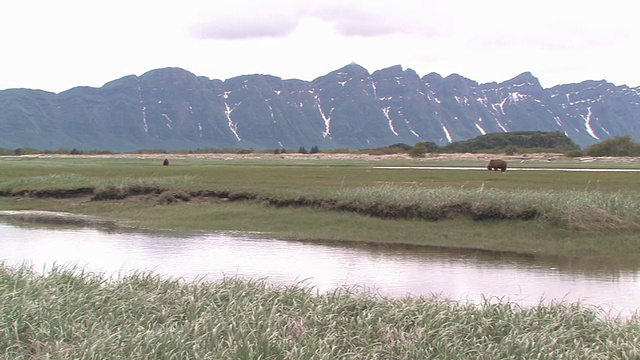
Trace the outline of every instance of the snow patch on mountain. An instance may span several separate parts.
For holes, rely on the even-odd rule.
[[[241,139],[238,133],[238,127],[237,123],[232,120],[231,115],[235,108],[238,104],[232,108],[231,108],[226,100],[227,100],[230,93],[230,91],[225,91],[223,94],[225,110],[225,115],[227,120],[227,124],[230,130],[234,135],[237,140],[237,141],[241,141]]]
[[[148,133],[148,126],[146,116],[146,107],[144,104],[142,96],[142,91],[140,86],[140,82],[139,78],[136,78],[137,82],[138,98],[141,110],[143,128],[145,133]]]
[[[599,138],[595,133],[591,125],[592,110],[590,106],[587,109],[587,114],[585,115],[580,115],[583,119],[586,130],[590,136],[594,138],[599,140]]]
[[[389,114],[391,107],[392,106],[389,106],[382,108],[382,112],[383,112],[385,116],[388,121],[388,125],[390,129],[394,135],[398,136],[398,134],[393,125],[393,122]]]
[[[327,138],[326,137],[331,135],[330,129],[331,127],[331,117],[334,110],[334,108],[331,108],[328,115],[322,110],[322,107],[318,95],[315,95],[315,105],[319,112],[323,120],[325,127],[324,131],[322,133],[323,138]]]
[[[516,103],[525,99],[528,98],[528,95],[520,93],[521,92],[513,92],[509,94],[509,98],[512,103]]]
[[[557,125],[561,127],[563,126],[562,120],[557,116],[554,116],[554,120],[555,120]]]
[[[449,143],[453,143],[451,135],[447,127],[442,123],[441,124],[442,128]]]
[[[497,118],[496,121],[497,124],[503,132],[508,132],[508,131],[504,125],[503,127],[503,125]]]

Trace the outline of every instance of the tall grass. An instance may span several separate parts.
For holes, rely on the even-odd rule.
[[[122,199],[128,196],[133,195],[149,193],[160,193],[167,189],[176,188],[184,188],[198,183],[197,177],[186,175],[180,176],[153,177],[145,178],[140,178],[128,177],[116,179],[109,179],[98,182],[94,190],[94,200],[115,199]]]
[[[588,191],[510,190],[456,187],[430,187],[418,185],[403,185],[386,184],[339,190],[334,195],[340,204],[354,210],[364,212],[387,212],[391,218],[395,212],[408,217],[418,217],[437,220],[459,215],[468,214],[477,219],[536,219],[549,221],[572,230],[597,231],[619,231],[640,229],[640,196],[613,192]]]
[[[0,183],[0,192],[5,193],[10,193],[14,191],[28,189],[57,188],[64,188],[68,186],[76,187],[76,184],[81,184],[92,185],[97,184],[95,180],[87,176],[73,173],[66,174],[56,174],[15,177]]]
[[[60,189],[84,187],[92,187],[100,189],[109,188],[119,188],[123,189],[141,187],[161,187],[165,188],[178,187],[188,187],[199,183],[202,179],[198,176],[186,175],[158,176],[149,176],[143,177],[127,176],[115,178],[108,178],[96,176],[88,176],[80,174],[70,173],[68,174],[56,174],[15,177],[0,183],[0,193],[9,193],[21,190],[56,189]]]
[[[165,279],[150,273],[136,273],[114,279],[72,268],[54,268],[45,276],[25,267],[8,268],[0,266],[0,352],[5,359],[206,359],[424,359],[428,358],[485,359],[513,358],[582,359],[640,358],[640,320],[636,318],[615,321],[604,319],[598,309],[563,303],[525,308],[497,300],[476,304],[454,302],[436,298],[413,298],[391,299],[352,289],[342,289],[320,294],[302,284],[291,286],[274,286],[263,280],[245,280],[230,278],[214,283],[186,283],[177,279]]]

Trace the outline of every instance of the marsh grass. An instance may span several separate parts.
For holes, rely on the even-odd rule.
[[[59,189],[70,189],[82,187],[92,187],[98,192],[108,191],[107,192],[135,193],[137,189],[150,188],[187,188],[202,181],[198,176],[188,175],[156,176],[141,177],[127,176],[115,178],[82,175],[82,174],[69,173],[67,174],[54,174],[16,177],[0,182],[0,193],[10,195],[19,191],[24,190]]]
[[[151,177],[134,177],[132,176],[114,179],[109,179],[98,181],[96,186],[102,186],[104,187],[113,186],[125,188],[148,187],[166,187],[166,188],[187,186],[198,183],[198,177],[187,175],[177,175],[179,176]]]
[[[81,213],[149,229],[192,231],[240,230],[267,232],[274,237],[290,239],[403,243],[539,253],[621,256],[640,254],[638,197],[640,193],[636,174],[621,172],[576,172],[516,171],[503,174],[485,171],[379,169],[379,165],[421,165],[421,161],[390,161],[287,159],[172,159],[171,166],[161,166],[161,159],[93,158],[0,159],[0,208],[10,210],[45,210]],[[453,161],[447,164],[478,166],[486,163]]]
[[[123,199],[129,196],[154,193],[159,194],[164,192],[168,189],[189,187],[193,184],[198,182],[197,178],[192,176],[185,175],[181,176],[154,177],[146,178],[135,178],[129,177],[113,180],[105,180],[98,182],[94,190],[93,200],[106,200]]]
[[[462,215],[470,215],[474,220],[497,219],[545,220],[571,230],[590,231],[624,231],[640,229],[640,197],[622,193],[605,193],[598,191],[576,191],[514,190],[486,189],[482,187],[477,189],[445,187],[434,188],[416,185],[401,185],[387,184],[336,191],[335,196],[339,207],[359,212],[376,214],[385,217],[414,217],[435,220],[439,220]]]
[[[122,229],[131,228],[182,234],[197,232],[238,231],[260,232],[264,237],[300,241],[341,243],[349,246],[360,243],[429,246],[475,249],[525,254],[579,257],[606,257],[613,265],[625,260],[630,268],[636,268],[640,260],[640,238],[637,231],[615,232],[578,232],[554,225],[547,221],[495,220],[477,221],[465,216],[441,221],[427,221],[419,219],[386,219],[349,212],[328,210],[306,207],[289,207],[277,208],[255,201],[226,201],[222,200],[202,201],[195,199],[188,201],[176,201],[166,205],[160,205],[160,198],[152,196],[153,200],[109,201],[90,201],[79,204],[53,199],[29,198],[13,199],[0,196],[0,210],[54,209],[67,212],[85,214],[119,225]]]
[[[213,283],[199,282],[189,283],[176,279],[166,279],[151,273],[132,273],[115,279],[76,268],[55,267],[43,276],[24,266],[11,268],[0,266],[0,352],[5,359],[71,358],[76,359],[202,359],[206,358],[233,359],[415,359],[438,358],[478,359],[519,358],[587,359],[636,358],[640,357],[640,323],[638,318],[623,320],[606,320],[599,309],[564,303],[523,307],[496,299],[488,299],[479,304],[455,302],[437,298],[386,298],[352,288],[342,288],[321,294],[301,283],[289,286],[274,286],[263,280],[248,280],[229,278]]]
[[[17,177],[4,181],[0,183],[0,193],[5,193],[10,194],[18,190],[33,189],[54,188],[77,187],[77,184],[81,184],[92,185],[97,183],[89,177],[79,174],[70,173],[68,174],[60,174],[42,175]]]

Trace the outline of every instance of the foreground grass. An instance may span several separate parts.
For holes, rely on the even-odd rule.
[[[0,266],[0,351],[4,359],[150,359],[373,359],[425,359],[429,358],[492,359],[504,358],[585,359],[640,358],[640,322],[638,318],[615,321],[602,319],[598,309],[585,307],[579,304],[557,304],[523,308],[511,303],[490,300],[478,305],[458,303],[436,298],[412,298],[392,299],[346,289],[321,294],[301,285],[277,287],[260,280],[243,280],[231,278],[215,283],[188,283],[147,273],[131,274],[115,280],[76,269],[56,268],[44,277],[25,267],[9,268]]]

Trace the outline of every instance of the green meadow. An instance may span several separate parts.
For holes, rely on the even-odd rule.
[[[583,163],[569,159],[541,162],[512,163],[506,174],[480,170],[410,169],[424,166],[484,167],[484,160],[395,159],[285,158],[216,158],[172,157],[170,166],[161,166],[162,158],[113,157],[106,158],[64,157],[0,157],[0,210],[44,210],[89,215],[118,227],[173,232],[216,231],[259,231],[270,237],[304,241],[367,242],[467,248],[538,255],[571,256],[590,263],[622,262],[637,268],[640,256],[640,172],[562,172],[552,168],[639,168],[633,163]],[[493,298],[477,304],[425,297],[388,298],[344,287],[322,295],[302,284],[275,286],[260,279],[247,280],[231,278],[215,283],[187,282],[142,272],[114,279],[82,269],[57,267],[44,276],[27,267],[5,267],[0,263],[0,359],[527,359],[639,359],[640,316],[614,320],[598,307],[577,303],[556,303],[527,307]],[[518,167],[539,168],[539,172],[511,170]]]
[[[469,248],[522,253],[608,257],[637,257],[640,253],[640,172],[608,172],[556,171],[552,168],[639,168],[638,162],[602,162],[584,163],[567,158],[536,162],[510,162],[510,169],[505,173],[476,170],[425,169],[423,167],[485,167],[485,160],[402,159],[318,157],[310,155],[291,158],[268,156],[258,158],[173,156],[170,166],[161,166],[162,157],[0,157],[0,210],[50,210],[92,215],[130,227],[168,231],[252,231],[283,239],[315,241],[375,242]],[[80,190],[88,196],[64,197],[56,192]],[[540,169],[535,171],[516,171],[518,167]]]

